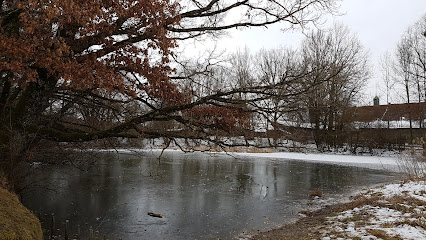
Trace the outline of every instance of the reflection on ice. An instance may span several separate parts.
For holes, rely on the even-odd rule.
[[[223,155],[210,155],[199,153],[184,154],[179,152],[166,152],[160,162],[153,154],[119,154],[105,152],[94,167],[87,172],[80,171],[72,167],[56,166],[42,166],[45,182],[41,182],[43,188],[55,188],[58,192],[31,191],[23,198],[25,204],[32,210],[41,214],[45,229],[50,229],[49,216],[54,213],[58,222],[70,220],[70,233],[76,233],[80,227],[83,236],[91,228],[111,238],[136,239],[228,239],[244,231],[255,231],[273,227],[295,219],[299,210],[305,207],[313,190],[319,190],[327,197],[336,197],[365,186],[387,182],[396,178],[398,174],[382,170],[305,161],[285,160],[271,160],[264,158],[234,157]],[[162,218],[150,216],[146,213],[161,214]]]

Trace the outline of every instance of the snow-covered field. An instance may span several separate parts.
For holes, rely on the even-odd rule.
[[[298,160],[314,162],[334,163],[335,164],[363,166],[367,167],[391,170],[393,171],[397,171],[400,158],[399,154],[392,152],[379,156],[352,155],[350,154],[324,153],[311,153],[289,152],[258,153],[241,152],[208,152],[205,154],[224,154],[236,157],[246,157],[263,159],[286,160]],[[158,157],[164,149],[152,148],[150,149],[131,149],[97,150],[98,151],[116,151],[122,153],[127,153],[144,152]],[[181,150],[169,149],[165,149],[164,152],[182,152]]]
[[[238,156],[242,156],[262,158],[283,159],[288,159],[309,161],[326,162],[336,163],[351,164],[366,164],[383,165],[398,166],[398,156],[361,156],[341,154],[310,153],[284,152],[277,152],[275,153],[229,153],[229,154]]]
[[[369,190],[360,194],[366,204],[338,213],[337,216],[327,218],[327,224],[319,228],[322,235],[322,240],[337,239],[395,239],[426,240],[426,181],[409,182],[398,184],[391,184]]]
[[[389,167],[394,170],[398,163],[398,159],[399,155],[390,153],[384,156],[376,156],[354,155],[349,154],[323,153],[311,153],[289,152],[256,153],[246,152],[206,152],[206,154],[223,154],[230,155],[236,157],[248,157],[253,158],[298,160],[318,162],[323,162],[343,164],[352,164],[373,165],[377,165],[385,167],[383,168]],[[152,148],[150,149],[112,149],[94,150],[97,151],[113,151],[123,153],[131,153],[144,152],[158,157],[164,149],[158,148]],[[182,152],[181,150],[171,149],[165,149],[164,152]]]

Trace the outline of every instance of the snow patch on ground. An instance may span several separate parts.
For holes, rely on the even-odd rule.
[[[380,189],[372,189],[371,192],[376,193],[381,193],[384,197],[388,198],[396,196],[409,196],[418,199],[418,200],[426,202],[426,182],[424,181],[420,181],[418,182],[409,182],[402,184],[391,184],[387,185]]]
[[[359,195],[368,198],[381,198],[373,206],[368,204],[338,213],[337,216],[327,218],[327,224],[319,229],[323,240],[334,239],[398,239],[417,240],[426,239],[426,181],[417,181],[398,184],[390,184],[382,187],[369,190]],[[398,200],[395,200],[396,196]]]

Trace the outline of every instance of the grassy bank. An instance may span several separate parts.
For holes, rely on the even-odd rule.
[[[43,240],[43,235],[41,225],[37,217],[21,204],[17,196],[11,193],[4,189],[0,188],[0,240]]]

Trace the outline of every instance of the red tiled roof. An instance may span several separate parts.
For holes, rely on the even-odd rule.
[[[356,107],[352,108],[348,113],[349,117],[352,121],[365,122],[371,122],[376,120],[391,121],[395,121],[400,120],[404,118],[409,119],[415,120],[426,119],[426,103],[411,103],[409,104],[396,104],[384,105],[372,106]]]

